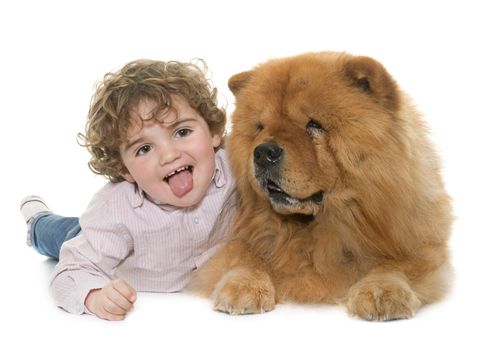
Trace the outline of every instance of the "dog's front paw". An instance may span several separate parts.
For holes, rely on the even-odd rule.
[[[212,294],[212,298],[214,302],[214,308],[219,311],[225,312],[233,315],[261,313],[273,310],[276,304],[275,295],[275,289],[270,277],[265,271],[253,270],[246,268],[236,268],[226,273],[217,284]]]
[[[366,320],[383,321],[412,318],[421,305],[420,301],[404,279],[393,276],[390,278],[386,275],[381,278],[366,278],[352,287],[349,293],[346,305],[350,314]]]

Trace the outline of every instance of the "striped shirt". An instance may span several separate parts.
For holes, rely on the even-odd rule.
[[[174,292],[183,289],[190,281],[193,271],[203,264],[218,248],[228,230],[237,202],[234,180],[229,167],[225,150],[219,149],[215,156],[216,168],[212,182],[204,198],[194,207],[178,208],[167,205],[158,205],[148,199],[140,189],[130,182],[108,183],[93,197],[86,211],[80,218],[81,232],[78,236],[64,243],[61,249],[59,262],[56,266],[51,278],[50,289],[57,305],[72,313],[90,312],[84,306],[85,299],[90,290],[100,288],[113,279],[121,277],[127,281],[138,291],[161,292]]]

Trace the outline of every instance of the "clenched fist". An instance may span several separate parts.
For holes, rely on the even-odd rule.
[[[110,282],[100,289],[91,290],[86,297],[85,304],[86,308],[100,318],[114,321],[119,320],[123,320],[132,307],[136,299],[136,292],[124,279],[117,279]]]

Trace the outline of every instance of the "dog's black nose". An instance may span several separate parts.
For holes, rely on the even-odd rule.
[[[254,153],[254,160],[255,164],[261,167],[266,168],[277,164],[283,157],[283,149],[275,143],[271,142],[267,142],[259,145],[255,148]]]

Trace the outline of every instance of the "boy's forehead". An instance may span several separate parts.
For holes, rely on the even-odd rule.
[[[127,130],[127,139],[131,139],[138,134],[145,128],[154,124],[171,125],[179,119],[179,115],[178,114],[173,107],[168,109],[159,111],[139,110],[131,111],[130,116],[130,121],[129,126]]]
[[[199,119],[200,117],[195,110],[190,107],[189,104],[185,98],[179,95],[170,95],[170,105],[162,109],[155,100],[145,97],[140,99],[136,106],[130,110],[130,126],[127,132],[127,139],[131,139],[141,131],[145,127],[157,123],[168,125],[173,125],[181,119],[187,116],[188,119]],[[188,109],[191,109],[192,113],[187,113]]]
[[[133,122],[150,120],[151,119],[156,118],[157,114],[165,112],[158,111],[159,106],[157,102],[151,98],[143,97],[130,109],[130,113],[131,121]]]

